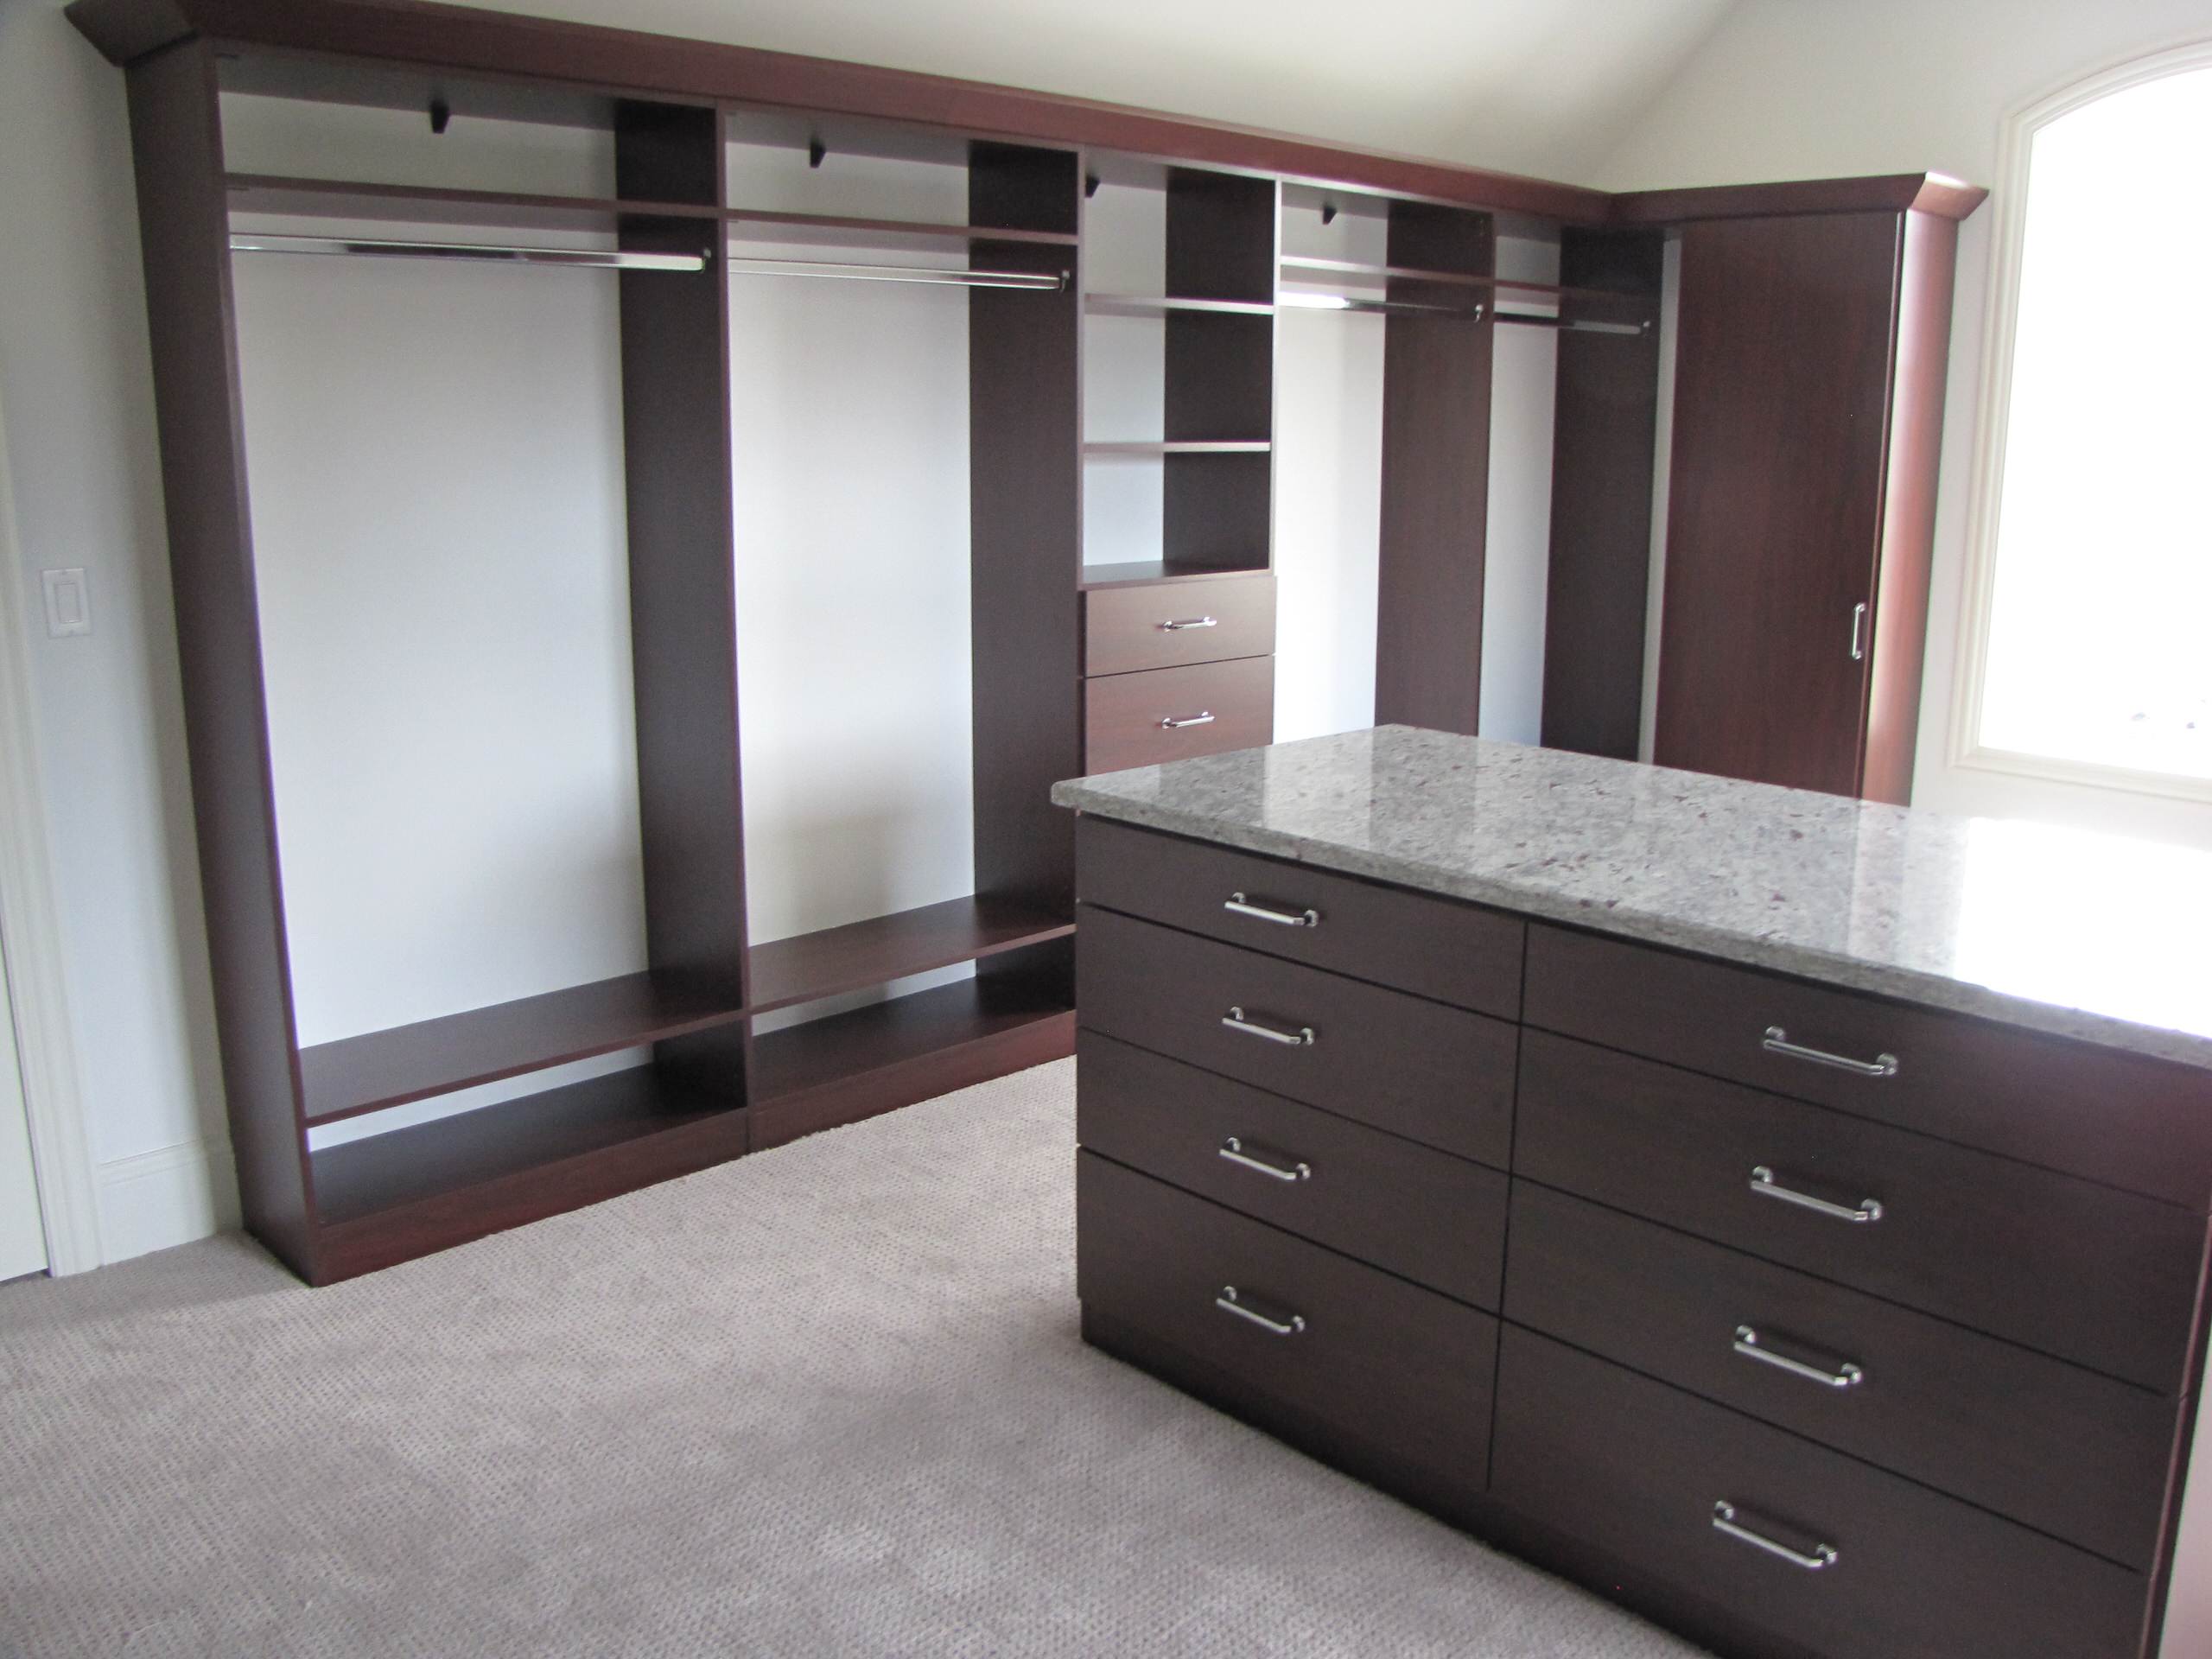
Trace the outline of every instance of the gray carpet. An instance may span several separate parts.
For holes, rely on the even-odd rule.
[[[31,1655],[1472,1655],[1656,1659],[1693,1650],[1575,1589],[1502,1556],[1079,1344],[1071,1272],[1072,1068],[1065,1062],[328,1290],[308,1292],[242,1238],[214,1239],[75,1279],[0,1288],[0,1652]]]

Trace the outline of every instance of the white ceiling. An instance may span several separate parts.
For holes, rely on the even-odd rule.
[[[1351,143],[1585,183],[1738,0],[497,0],[502,9],[988,80],[1306,134]]]

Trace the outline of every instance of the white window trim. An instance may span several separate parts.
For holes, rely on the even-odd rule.
[[[1998,218],[1992,254],[1967,530],[1966,569],[1948,747],[1952,766],[2167,798],[2212,802],[2212,780],[1989,748],[1980,741],[2013,370],[2030,165],[2035,135],[2045,125],[2117,92],[2195,69],[2212,68],[2212,41],[2198,41],[2126,60],[2045,94],[2014,111],[2002,124],[1996,187]]]

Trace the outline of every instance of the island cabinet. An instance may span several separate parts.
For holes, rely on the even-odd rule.
[[[2203,1348],[2200,1314],[2212,1179],[2212,1073],[2177,1061],[1909,1003],[1116,821],[1090,811],[1078,821],[1078,1286],[1085,1338],[1346,1470],[1630,1605],[1726,1655],[2101,1659],[2155,1654]]]

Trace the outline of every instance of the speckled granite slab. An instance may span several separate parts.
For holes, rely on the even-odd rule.
[[[1387,727],[1062,782],[1052,792],[1059,805],[1336,870],[2212,1069],[2212,853],[2049,826],[1943,816],[1639,765],[1405,728]]]

